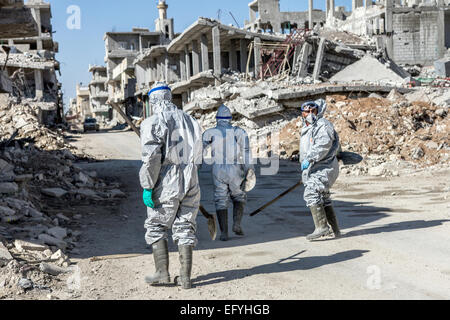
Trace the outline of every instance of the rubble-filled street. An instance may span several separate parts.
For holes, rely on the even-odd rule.
[[[395,0],[353,0],[339,7],[334,0],[324,0],[323,10],[309,0],[303,11],[282,12],[279,0],[254,0],[246,5],[250,15],[241,28],[230,8],[242,10],[242,5],[229,1],[230,24],[219,9],[215,18],[202,17],[203,11],[181,12],[182,5],[163,0],[151,5],[156,18],[153,29],[135,26],[126,31],[100,24],[88,32],[81,27],[81,9],[97,13],[99,23],[110,18],[112,8],[99,10],[95,1],[63,8],[50,0],[0,0],[0,300],[221,300],[450,299],[450,27],[450,1]],[[168,18],[168,7],[192,20],[181,30],[175,30],[174,18]],[[87,37],[81,48],[70,49],[76,33]],[[90,80],[88,84],[78,79],[81,64]],[[88,41],[87,34],[95,35],[100,51]],[[64,26],[56,16],[72,12]],[[61,77],[67,69],[71,79]],[[211,166],[209,159],[220,160]]]
[[[193,280],[195,289],[186,291],[176,287],[150,287],[142,279],[154,270],[152,255],[144,241],[146,209],[142,204],[137,172],[140,166],[139,141],[133,132],[111,132],[74,136],[75,145],[100,160],[79,164],[86,172],[97,171],[100,178],[113,178],[121,184],[128,197],[115,206],[108,209],[94,206],[82,211],[83,217],[79,220],[72,219],[67,224],[73,233],[79,236],[75,252],[69,254],[73,272],[59,274],[49,283],[55,283],[51,292],[40,288],[49,284],[42,278],[31,278],[36,288],[25,292],[10,281],[4,285],[11,294],[3,297],[23,299],[191,299],[341,299],[448,299],[450,282],[449,257],[450,217],[448,203],[450,190],[448,168],[437,170],[419,170],[394,177],[350,176],[342,175],[332,190],[344,237],[338,240],[326,240],[310,243],[304,237],[313,227],[312,219],[302,199],[302,187],[254,217],[245,216],[243,222],[245,238],[233,236],[229,242],[211,241],[203,216],[197,218],[199,245],[194,253]],[[249,212],[258,208],[270,197],[296,183],[300,174],[296,162],[282,161],[276,181],[270,176],[258,176],[258,185],[249,195]],[[201,169],[202,203],[208,211],[213,212],[214,206],[209,165]],[[170,273],[178,274],[178,253],[175,245],[170,242]],[[18,261],[2,269],[5,275],[11,275],[11,269],[17,270],[16,281],[20,274]],[[38,271],[29,270],[28,277]],[[322,279],[319,285],[316,278]]]

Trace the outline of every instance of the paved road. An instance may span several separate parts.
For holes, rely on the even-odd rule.
[[[303,188],[298,189],[255,217],[244,216],[243,225],[246,236],[241,238],[235,236],[228,242],[210,241],[205,220],[200,214],[198,220],[198,233],[199,243],[194,256],[193,277],[195,288],[187,291],[174,287],[150,287],[144,283],[143,277],[154,270],[153,259],[145,242],[143,224],[147,212],[141,201],[141,191],[138,181],[140,159],[138,138],[131,132],[101,132],[75,136],[74,144],[105,161],[83,165],[99,172],[103,177],[117,177],[124,184],[128,197],[121,205],[117,213],[90,216],[83,234],[78,261],[82,276],[80,292],[68,297],[87,299],[356,299],[450,299],[450,253],[449,170],[390,178],[358,177],[341,176],[333,189],[336,210],[345,238],[309,243],[304,237],[314,229],[312,219],[302,199]],[[298,165],[291,162],[281,162],[278,174],[274,176],[259,176],[257,186],[249,195],[247,214],[297,182],[300,177]],[[213,213],[212,182],[208,166],[201,169],[202,204]],[[128,253],[141,254],[132,258],[89,262],[90,257]],[[170,271],[173,277],[178,274],[179,264],[175,244],[170,242]]]

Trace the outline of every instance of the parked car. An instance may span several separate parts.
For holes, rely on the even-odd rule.
[[[94,118],[86,118],[83,125],[83,131],[86,132],[90,130],[94,130],[98,132],[100,128],[99,124],[98,124],[96,119]]]

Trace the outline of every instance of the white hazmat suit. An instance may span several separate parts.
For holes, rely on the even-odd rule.
[[[336,156],[339,148],[339,137],[332,123],[323,117],[326,110],[326,104],[324,100],[317,100],[319,108],[316,121],[308,126],[304,123],[301,134],[300,145],[300,162],[307,160],[311,164],[310,167],[302,172],[302,178],[305,186],[304,199],[309,208],[316,205],[331,206],[330,189],[337,179],[339,174],[339,164]]]
[[[155,207],[147,209],[148,217],[144,224],[147,231],[145,236],[146,242],[150,245],[162,239],[167,239],[168,230],[172,226],[173,240],[180,245],[196,246],[197,242],[196,235],[196,219],[201,198],[197,166],[202,163],[202,151],[201,128],[195,119],[176,107],[171,101],[171,93],[166,84],[157,84],[149,94],[150,103],[152,107],[153,115],[145,120],[141,125],[142,165],[140,172],[140,183],[143,189],[153,190],[153,199]]]
[[[330,234],[329,225],[330,225],[336,238],[341,236],[339,227],[330,196],[330,189],[337,179],[339,174],[339,167],[337,158],[337,154],[339,149],[339,137],[332,124],[323,117],[326,110],[326,102],[322,99],[313,102],[307,102],[302,107],[302,115],[309,114],[303,120],[303,125],[300,142],[300,161],[302,164],[302,179],[305,186],[304,199],[311,212],[314,221],[315,229],[313,233],[306,236],[306,238],[311,241]]]
[[[246,193],[243,189],[243,183],[249,170],[254,170],[249,143],[249,139],[246,131],[239,127],[231,125],[232,114],[227,106],[221,105],[217,113],[217,126],[204,132],[203,137],[203,144],[204,150],[211,146],[212,166],[212,172],[214,187],[214,197],[216,209],[222,232],[221,240],[225,241],[228,239],[227,230],[227,221],[226,214],[229,201],[230,197],[234,206],[234,211],[233,215],[235,223],[233,229],[236,234],[243,235],[242,229],[240,227],[240,222],[242,218],[245,203],[247,198]]]

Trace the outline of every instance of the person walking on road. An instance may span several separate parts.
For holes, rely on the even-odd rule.
[[[229,108],[224,105],[219,107],[216,117],[217,126],[205,131],[203,135],[203,145],[205,152],[210,146],[212,159],[212,173],[214,185],[214,195],[215,205],[221,233],[220,240],[225,241],[229,240],[228,231],[228,210],[229,198],[231,198],[233,205],[233,231],[236,235],[243,236],[244,234],[241,224],[247,199],[246,191],[250,191],[256,182],[256,178],[254,168],[252,161],[248,135],[245,130],[237,126],[231,126],[232,114]]]
[[[157,82],[149,93],[149,101],[154,115],[144,120],[141,126],[142,166],[139,173],[141,186],[144,190],[143,195],[144,204],[148,207],[147,212],[148,217],[145,222],[146,233],[145,237],[147,244],[152,246],[156,272],[152,275],[146,277],[146,282],[152,285],[170,283],[168,243],[168,230],[172,227],[172,239],[178,246],[181,267],[180,276],[174,280],[185,289],[190,289],[192,285],[191,280],[193,249],[197,244],[196,231],[196,219],[200,203],[200,191],[198,173],[198,166],[202,161],[202,135],[200,126],[195,119],[176,107],[172,102],[171,90],[166,83]]]
[[[316,101],[311,101],[303,104],[301,108],[303,125],[300,142],[300,158],[302,173],[302,177],[305,188],[304,195],[304,199],[311,212],[314,221],[315,229],[313,233],[307,236],[308,241],[315,240],[330,233],[328,224],[330,225],[336,238],[341,236],[341,234],[335,212],[333,208],[330,193],[330,189],[338,178],[339,172],[339,166],[337,158],[337,154],[340,146],[339,137],[332,123],[323,117],[327,108],[325,100],[321,99]]]

